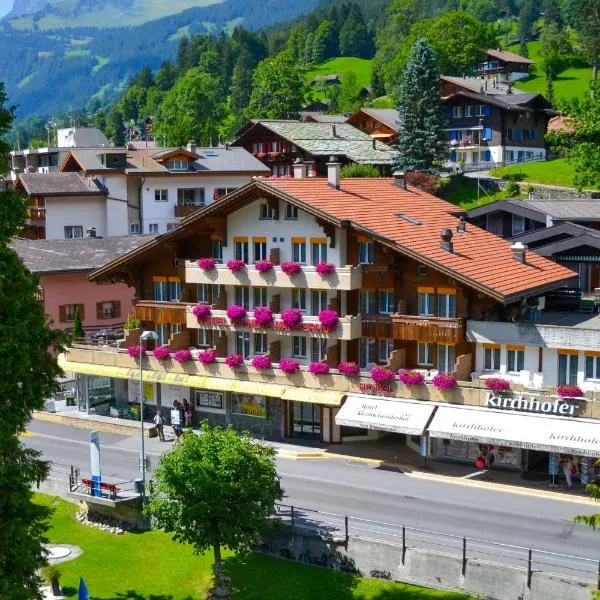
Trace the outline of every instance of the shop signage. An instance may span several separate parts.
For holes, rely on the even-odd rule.
[[[577,403],[565,401],[565,399],[553,397],[547,399],[543,398],[539,399],[534,396],[521,395],[513,397],[504,396],[500,395],[496,396],[492,393],[488,392],[485,406],[491,408],[505,410],[512,410],[516,411],[567,416],[576,416],[579,410],[579,406]]]
[[[300,323],[295,329],[289,329],[283,321],[274,321],[269,325],[265,326],[254,319],[242,319],[238,320],[234,323],[230,323],[228,319],[224,317],[211,317],[200,321],[199,322],[200,327],[227,327],[244,328],[266,330],[276,330],[280,331],[331,334],[336,330],[328,327],[320,323]]]
[[[363,393],[370,394],[374,394],[388,396],[392,395],[392,391],[391,386],[374,383],[363,382],[359,384],[359,390]]]

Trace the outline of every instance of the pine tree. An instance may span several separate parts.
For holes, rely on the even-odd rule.
[[[435,54],[427,41],[422,39],[414,45],[404,73],[399,92],[397,108],[398,112],[398,123],[399,143],[397,148],[399,155],[394,165],[395,169],[406,171],[418,170],[433,172],[437,164],[443,157],[443,147],[442,147],[444,119],[440,91],[440,77]]]
[[[110,116],[110,127],[115,147],[123,147],[125,144],[125,126],[122,113],[117,110],[113,110]]]
[[[76,306],[73,319],[73,323],[72,334],[75,339],[81,339],[85,337],[85,333],[84,330],[79,306]]]
[[[252,88],[252,75],[253,71],[252,58],[250,54],[246,49],[242,49],[237,60],[233,71],[231,88],[230,92],[231,96],[231,109],[236,117],[247,107],[249,101]]]

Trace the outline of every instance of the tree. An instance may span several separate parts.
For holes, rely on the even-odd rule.
[[[600,0],[580,0],[579,5],[575,12],[576,29],[578,33],[585,53],[592,66],[592,79],[595,84],[597,79],[598,65],[600,58]]]
[[[85,337],[85,333],[84,330],[79,306],[76,306],[73,319],[73,323],[72,334],[75,339],[80,339]]]
[[[538,14],[538,10],[535,3],[535,0],[525,0],[524,4],[523,4],[519,13],[519,28],[520,50],[520,54],[525,57],[529,56],[526,43],[532,36],[532,29]]]
[[[544,27],[550,24],[554,24],[559,30],[563,28],[564,24],[561,9],[561,5],[560,0],[544,0],[543,6],[544,16]]]
[[[38,282],[7,243],[22,229],[26,215],[25,200],[12,191],[0,192],[0,269],[3,275],[0,281],[0,387],[2,398],[0,402],[0,597],[15,600],[36,600],[40,598],[38,570],[45,564],[44,544],[50,510],[33,502],[32,485],[46,478],[49,468],[48,463],[40,460],[41,452],[24,448],[19,439],[34,411],[42,408],[45,400],[57,390],[56,378],[61,374],[55,358],[49,353],[48,348],[62,349],[63,334],[50,328],[42,304],[37,300]],[[13,118],[12,112],[5,108],[6,98],[4,87],[0,83],[0,161],[5,164],[10,147],[2,140],[10,128]]]
[[[372,44],[362,12],[357,4],[351,4],[348,15],[340,31],[339,38],[339,51],[342,56],[351,56],[365,58],[369,58],[372,54]]]
[[[239,434],[232,428],[211,427],[204,422],[199,435],[185,433],[181,446],[162,456],[155,474],[156,483],[150,485],[150,498],[146,512],[157,520],[158,527],[172,534],[175,541],[192,545],[195,553],[200,554],[212,547],[218,595],[227,595],[227,586],[222,567],[221,549],[225,547],[238,552],[244,552],[260,541],[262,534],[270,527],[276,501],[282,497],[275,466],[275,450],[251,439],[248,434]]]
[[[398,155],[393,168],[404,171],[433,171],[436,162],[442,158],[442,147],[444,118],[441,100],[439,73],[435,53],[426,40],[419,40],[414,46],[404,73],[398,97]]]
[[[166,92],[175,84],[177,77],[177,71],[175,65],[171,61],[167,60],[162,63],[157,72],[155,78],[155,85],[161,90]]]
[[[375,178],[382,176],[375,166],[371,165],[351,163],[342,166],[341,171],[341,178]]]
[[[545,27],[540,37],[540,53],[543,59],[542,64],[547,80],[548,90],[548,100],[552,102],[553,88],[553,82],[560,69],[564,55],[570,51],[569,39],[567,34],[564,30],[560,30],[555,23],[551,23]]]
[[[107,126],[106,115],[104,111],[103,110],[99,110],[96,114],[94,118],[94,126],[98,129],[104,132],[105,132]]]
[[[129,84],[130,87],[137,86],[143,89],[148,89],[154,85],[154,79],[152,71],[150,66],[146,65],[137,73],[133,76]]]
[[[125,144],[125,126],[122,113],[117,110],[113,110],[110,115],[109,130],[110,137],[112,138],[115,147],[123,147]]]
[[[232,76],[232,82],[230,91],[231,97],[231,108],[235,115],[240,115],[249,103],[252,87],[253,60],[250,54],[246,49],[242,49],[239,55],[234,68]]]
[[[122,115],[125,121],[137,121],[142,114],[144,106],[146,105],[147,99],[148,89],[134,84],[124,93],[117,104],[117,108]]]
[[[313,62],[320,63],[334,55],[333,54],[332,46],[333,38],[333,28],[331,22],[326,19],[320,23],[314,34],[313,40],[312,57]]]

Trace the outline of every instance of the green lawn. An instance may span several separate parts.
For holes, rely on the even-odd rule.
[[[477,180],[464,177],[454,182],[449,179],[445,179],[441,180],[441,186],[437,195],[465,210],[469,210],[499,200],[505,199],[509,197],[507,193],[501,190],[493,190],[490,185],[486,183],[482,183],[478,198],[477,187]],[[520,196],[525,198],[525,195]]]
[[[518,176],[520,181],[531,182],[569,187],[573,187],[574,167],[563,158],[548,161],[524,163],[495,169],[492,171],[492,175],[503,178],[509,175]]]
[[[117,536],[78,524],[74,518],[76,507],[59,499],[37,494],[37,501],[46,505],[52,505],[55,510],[48,536],[51,542],[76,544],[84,550],[80,558],[60,565],[62,587],[67,598],[76,598],[79,577],[83,576],[86,581],[92,600],[201,600],[209,587],[211,580],[211,554],[194,557],[190,547],[174,543],[167,534],[155,531]],[[226,553],[226,570],[232,581],[234,600],[467,600],[466,596],[354,576],[256,554],[241,559]]]
[[[357,83],[361,86],[370,86],[372,70],[372,60],[350,57],[340,57],[331,59],[313,67],[305,73],[305,79],[308,86],[315,77],[336,74],[342,76],[346,73],[352,72],[356,75]],[[319,90],[315,87],[311,87],[314,96],[318,98],[325,97],[325,92]]]

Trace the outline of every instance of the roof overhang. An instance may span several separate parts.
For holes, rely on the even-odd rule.
[[[467,211],[467,215],[469,219],[476,218],[497,212],[507,212],[511,214],[528,218],[540,222],[546,223],[547,213],[534,209],[527,205],[527,201],[517,201],[513,202],[507,201],[500,201],[487,204]]]

